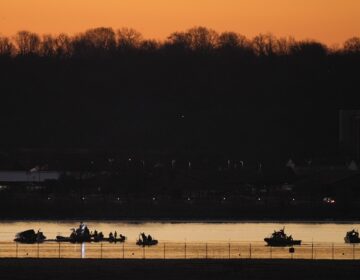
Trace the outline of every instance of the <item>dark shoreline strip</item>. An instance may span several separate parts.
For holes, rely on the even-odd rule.
[[[322,261],[300,260],[165,260],[115,260],[111,259],[103,260],[83,259],[59,259],[0,259],[0,276],[2,280],[9,279],[15,280],[22,279],[98,279],[206,279],[325,279],[357,279],[360,272],[360,261]]]

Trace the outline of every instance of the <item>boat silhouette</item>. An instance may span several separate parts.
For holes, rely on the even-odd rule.
[[[344,236],[345,243],[353,244],[360,243],[359,232],[357,230],[353,229],[352,230],[347,232],[345,238]]]
[[[17,233],[16,236],[14,240],[16,242],[27,244],[43,243],[46,239],[46,236],[39,230],[36,232],[32,229]]]
[[[264,240],[268,246],[277,246],[279,247],[284,246],[288,246],[301,245],[301,240],[294,240],[292,236],[291,235],[289,236],[285,234],[285,228],[282,229],[278,231],[274,231],[269,238],[264,238]]]
[[[139,236],[139,238],[136,243],[139,246],[153,246],[158,244],[158,240],[152,238],[152,236],[150,235],[147,236],[145,233],[141,233]]]

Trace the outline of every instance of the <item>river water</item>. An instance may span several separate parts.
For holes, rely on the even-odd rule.
[[[346,232],[354,228],[360,230],[360,223],[329,223],[321,222],[317,223],[313,222],[309,223],[281,222],[193,222],[135,222],[113,221],[88,221],[84,221],[91,231],[95,230],[103,232],[106,237],[111,232],[116,231],[128,237],[128,241],[135,241],[141,231],[151,235],[160,241],[179,242],[260,242],[274,231],[285,227],[285,232],[292,235],[296,239],[300,239],[304,242],[328,242],[343,243]],[[76,228],[79,223],[75,221],[0,221],[0,241],[12,241],[16,233],[27,229],[42,230],[48,239],[53,239],[58,235],[68,236],[71,232],[71,228]]]

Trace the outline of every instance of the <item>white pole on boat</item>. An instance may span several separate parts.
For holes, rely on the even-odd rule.
[[[85,257],[86,250],[85,246],[85,242],[84,241],[81,245],[81,258],[84,259]]]

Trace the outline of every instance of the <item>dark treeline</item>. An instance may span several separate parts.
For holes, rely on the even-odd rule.
[[[339,155],[338,138],[338,109],[359,108],[360,38],[355,37],[345,42],[342,48],[332,49],[317,41],[297,41],[291,38],[277,38],[270,34],[260,34],[251,40],[237,33],[227,32],[219,34],[209,28],[197,27],[183,32],[175,32],[162,42],[144,39],[138,31],[125,28],[115,31],[110,28],[95,28],[74,36],[62,34],[57,36],[47,35],[42,36],[26,31],[19,31],[13,38],[0,37],[0,74],[1,102],[0,119],[1,131],[0,144],[3,149],[20,148],[72,148],[113,149],[144,152],[157,151],[168,153],[208,153],[235,154],[250,158],[273,159],[297,156],[302,157],[330,156]]]

